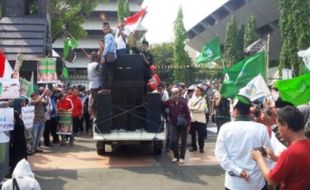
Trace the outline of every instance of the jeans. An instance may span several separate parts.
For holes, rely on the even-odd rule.
[[[174,157],[178,159],[180,158],[183,159],[185,158],[185,154],[187,141],[187,132],[188,128],[186,127],[182,127],[172,126],[172,146],[174,154]],[[178,144],[180,137],[181,139],[181,149],[179,152]]]
[[[37,148],[39,144],[40,140],[41,136],[42,137],[45,126],[45,123],[43,122],[37,122],[39,123],[34,123],[32,131],[33,138],[32,143],[32,149],[34,152]]]
[[[117,55],[127,55],[128,53],[128,49],[126,48],[122,48],[124,49],[118,49],[117,51]]]
[[[198,141],[199,149],[202,150],[204,149],[204,140],[206,136],[206,124],[204,123],[196,122],[192,122],[191,125],[191,144],[193,149],[197,149],[196,138],[196,131],[198,134]]]
[[[166,119],[166,132],[167,130],[166,137],[166,150],[170,150],[172,147],[171,148],[172,141],[171,143],[172,139],[172,127],[170,121],[171,120]]]

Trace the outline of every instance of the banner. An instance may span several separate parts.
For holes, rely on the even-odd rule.
[[[78,41],[72,37],[73,38],[66,38],[64,41],[63,58],[67,61],[71,63],[73,63],[74,62],[76,58],[76,54],[74,50],[78,47]]]
[[[249,57],[248,57],[241,61],[232,65],[231,67],[224,70],[225,78],[223,82],[223,85],[220,91],[221,95],[224,97],[229,98],[233,98],[238,93],[240,88],[244,87],[255,77],[259,74],[262,74],[263,78],[266,78],[266,71],[265,56],[264,52],[262,52]]]
[[[309,71],[310,69],[310,48],[308,48],[308,49],[300,51],[297,52],[299,53],[297,53],[300,58],[301,56],[303,60],[305,64],[305,65]]]
[[[310,74],[306,74],[291,79],[285,80],[280,80],[275,82],[275,86],[278,90],[280,94],[281,99],[287,102],[289,102],[295,105],[295,106],[303,104],[310,102]]]
[[[72,133],[72,125],[73,127],[72,118],[72,113],[70,112],[60,112],[59,115],[59,125],[60,125],[58,129],[57,134],[62,135],[71,135]]]
[[[267,43],[267,39],[265,38],[261,38],[263,39],[260,39],[254,42],[244,49],[244,53],[250,55],[251,55],[264,51],[266,48]]]
[[[32,128],[33,127],[34,113],[35,109],[34,106],[29,106],[27,107],[22,107],[22,118],[26,129]]]
[[[252,101],[256,100],[262,97],[266,97],[270,95],[271,95],[271,93],[264,79],[260,73],[259,75],[254,78],[244,87],[239,90],[239,94],[244,96],[248,98]]]
[[[38,71],[37,78],[38,82],[36,83],[54,83],[57,81],[56,64],[56,58],[42,58],[38,63]]]
[[[20,87],[19,80],[17,79],[8,79],[0,78],[0,99],[11,99],[18,98],[20,95]]]
[[[19,75],[20,69],[21,67],[23,62],[23,58],[22,54],[19,53],[17,56],[15,63],[13,74],[13,78],[19,79],[20,75],[20,73]]]
[[[25,79],[21,78],[20,79],[20,95],[25,97],[29,97],[32,95],[28,93],[32,87],[31,83]]]
[[[0,131],[10,131],[14,129],[14,109],[12,108],[0,108]]]
[[[216,38],[215,38],[211,41],[207,43],[203,46],[202,53],[196,58],[196,62],[199,63],[206,63],[214,61],[221,59],[221,55],[220,40],[217,36]]]

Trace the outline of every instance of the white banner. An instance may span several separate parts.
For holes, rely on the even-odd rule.
[[[300,51],[297,53],[299,57],[302,57],[305,64],[308,69],[310,70],[310,48],[308,48],[308,49]]]
[[[244,96],[248,98],[252,101],[253,101],[265,96],[265,97],[271,95],[271,93],[268,87],[261,74],[259,74],[259,75],[252,79],[245,87],[240,89],[239,92],[239,94]]]
[[[0,78],[0,99],[12,99],[20,97],[20,84],[18,79],[8,79]]]
[[[1,108],[0,111],[0,131],[10,131],[14,129],[14,109],[12,108]]]
[[[35,109],[34,106],[29,106],[27,107],[22,107],[22,118],[26,129],[32,128],[33,127],[34,113]]]

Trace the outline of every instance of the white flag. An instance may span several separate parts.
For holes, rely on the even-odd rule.
[[[300,58],[301,56],[304,62],[306,67],[310,70],[310,46],[308,49],[304,50],[302,50],[297,53]]]
[[[267,39],[265,38],[261,38],[263,39],[260,39],[254,42],[244,49],[244,53],[251,55],[254,54],[264,51],[266,49]]]
[[[271,93],[266,83],[261,74],[260,74],[254,78],[244,87],[239,90],[239,94],[244,96],[248,98],[252,101],[253,101],[265,96],[265,97],[271,95]]]

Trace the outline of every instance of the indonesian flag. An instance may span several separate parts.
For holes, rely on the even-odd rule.
[[[3,52],[0,49],[0,78],[11,78],[13,71],[13,70],[5,56]]]
[[[132,32],[136,30],[140,24],[146,13],[146,9],[148,8],[145,8],[135,14],[131,16],[125,18],[125,23],[127,28]]]

